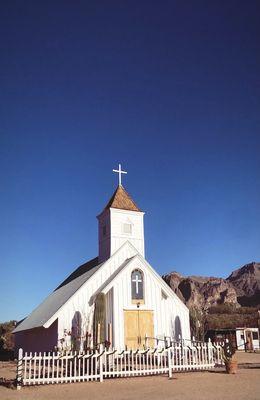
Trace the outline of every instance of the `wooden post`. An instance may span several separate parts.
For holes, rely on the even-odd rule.
[[[110,344],[109,348],[110,347],[112,347],[112,343],[113,339],[112,334],[112,324],[110,323],[108,323],[108,340]]]
[[[17,370],[17,378],[16,376],[17,384],[17,390],[19,390],[21,389],[22,379],[23,361],[23,350],[21,347],[18,352]]]
[[[148,337],[146,333],[145,334],[145,349],[147,349]]]
[[[214,366],[213,363],[213,356],[211,339],[209,337],[208,342],[207,348],[208,354],[208,362],[210,365],[211,363],[213,367]]]
[[[103,382],[103,360],[104,356],[103,352],[104,348],[103,344],[100,344],[99,349],[99,355],[100,353],[99,362],[99,368],[100,378],[100,382]]]
[[[98,323],[97,330],[97,345],[100,344],[100,323]]]
[[[171,350],[170,346],[167,350],[168,356],[168,361],[169,375],[169,379],[172,379],[172,365],[171,354]]]

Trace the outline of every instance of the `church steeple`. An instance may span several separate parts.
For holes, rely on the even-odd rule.
[[[101,262],[107,259],[119,248],[127,241],[131,242],[139,253],[144,256],[144,237],[143,220],[144,212],[141,211],[129,194],[122,185],[121,180],[121,173],[127,173],[121,170],[121,166],[119,163],[119,170],[112,170],[119,173],[119,183],[117,188],[101,213],[98,217],[99,225],[98,236],[99,234],[99,261]]]
[[[115,191],[107,204],[104,209],[114,208],[132,211],[141,211],[128,193],[123,186],[119,184],[116,190]]]

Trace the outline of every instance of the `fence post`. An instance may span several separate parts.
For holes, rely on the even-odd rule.
[[[210,337],[208,340],[207,350],[208,348],[208,362],[210,365],[211,363],[213,367],[214,366],[213,353],[213,348]]]
[[[19,390],[21,389],[22,379],[23,360],[23,350],[21,347],[18,352],[17,370],[17,374],[16,378],[17,384],[17,390]]]
[[[100,354],[99,361],[99,366],[100,378],[100,382],[103,382],[103,359],[104,355],[103,353],[104,347],[103,349],[103,344],[100,344],[99,350]]]
[[[172,365],[171,354],[171,350],[170,346],[167,350],[168,355],[168,359],[169,375],[169,379],[172,379]]]
[[[97,343],[98,345],[101,341],[100,330],[101,327],[99,322],[97,325]]]

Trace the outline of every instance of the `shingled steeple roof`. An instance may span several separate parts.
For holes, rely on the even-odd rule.
[[[139,208],[128,193],[124,188],[122,185],[118,185],[117,189],[116,189],[111,198],[105,207],[104,210],[106,210],[110,208],[113,208],[127,210],[140,212],[141,211]]]

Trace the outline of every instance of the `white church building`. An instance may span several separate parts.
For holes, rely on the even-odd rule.
[[[21,347],[26,351],[51,351],[55,349],[66,349],[83,350],[104,342],[118,349],[134,349],[146,346],[155,347],[166,337],[177,341],[181,339],[190,339],[189,310],[153,268],[145,258],[144,221],[144,213],[139,208],[121,184],[121,174],[125,172],[120,169],[115,171],[119,173],[119,184],[103,211],[97,216],[98,222],[98,232],[99,252],[97,257],[80,266],[57,287],[30,315],[17,325],[14,331],[16,349]]]

